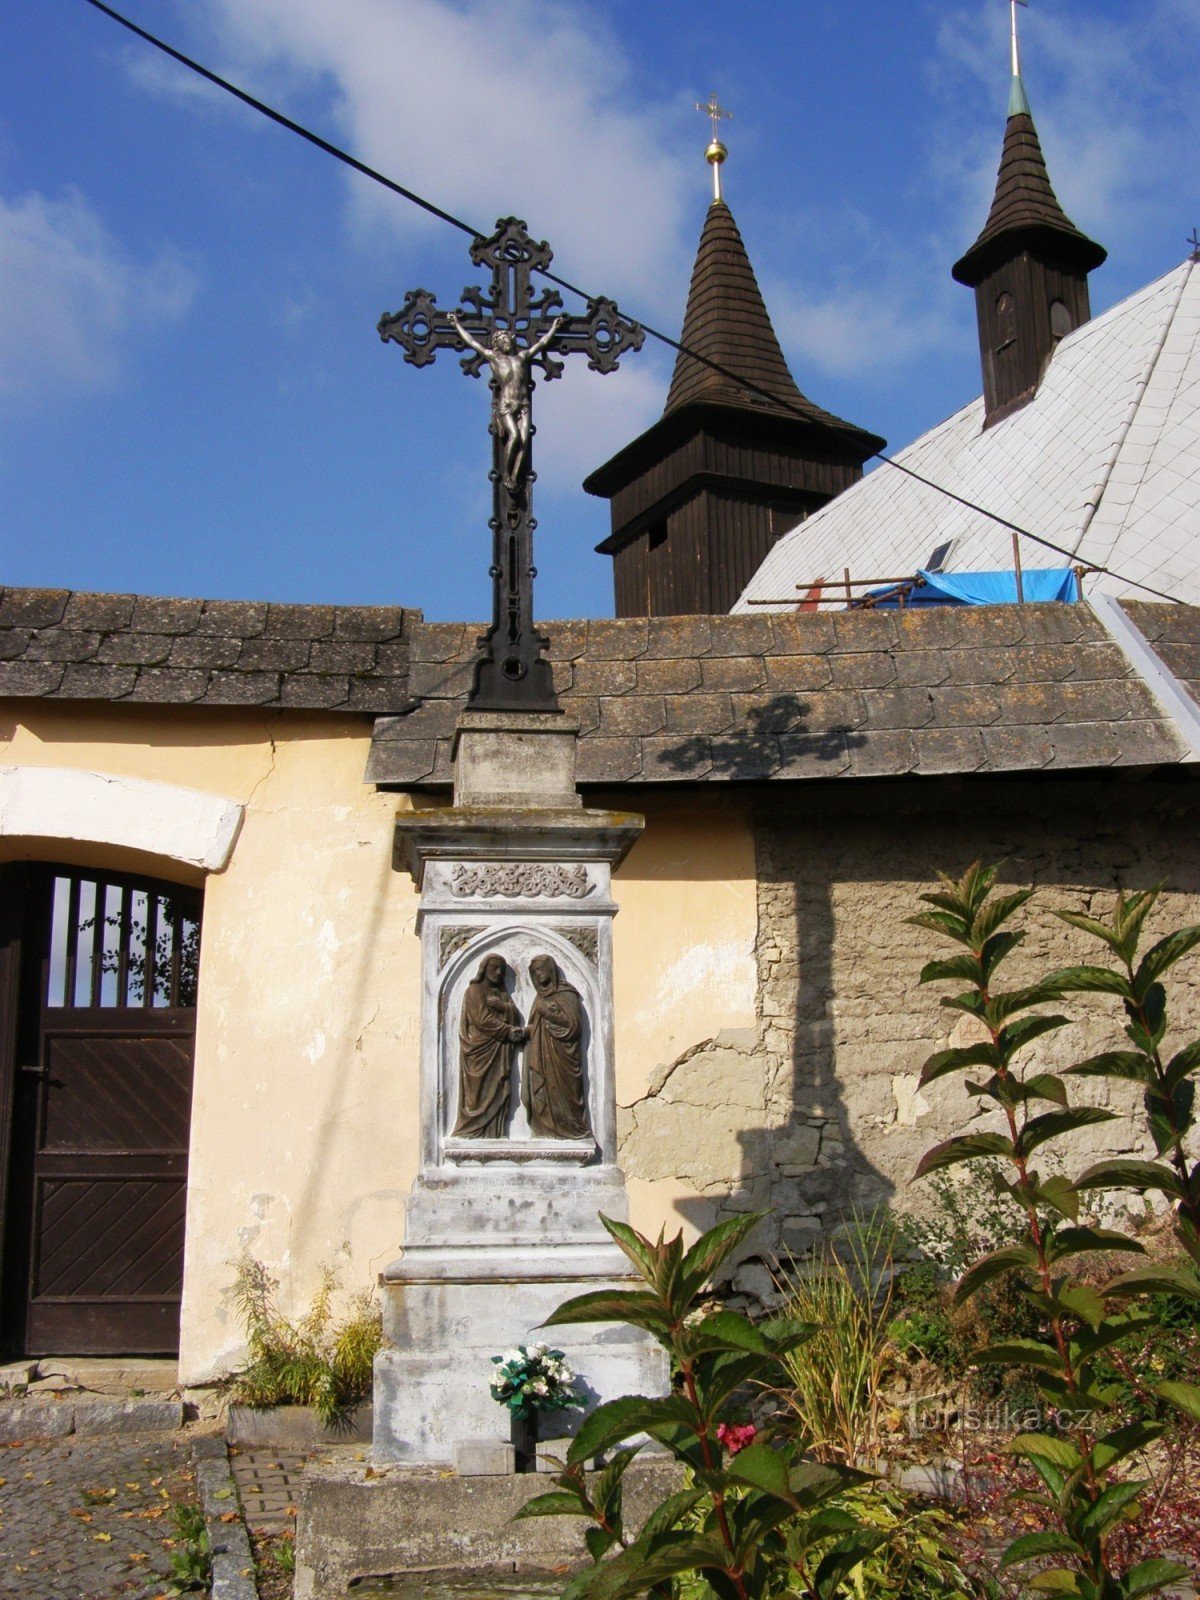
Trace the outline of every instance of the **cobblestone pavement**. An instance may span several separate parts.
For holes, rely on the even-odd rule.
[[[0,1447],[0,1597],[27,1600],[146,1600],[163,1595],[169,1567],[169,1541],[174,1532],[170,1506],[196,1498],[186,1443],[179,1434],[114,1436],[33,1442]]]
[[[294,1529],[299,1481],[306,1457],[298,1452],[234,1448],[230,1453],[230,1464],[247,1524],[255,1534],[271,1534]]]

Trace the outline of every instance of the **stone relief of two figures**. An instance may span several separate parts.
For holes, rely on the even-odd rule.
[[[578,991],[565,980],[552,956],[536,955],[528,965],[536,996],[524,1022],[505,985],[509,967],[500,955],[486,958],[464,994],[459,1027],[460,1054],[459,1107],[453,1136],[471,1139],[503,1139],[507,1135],[512,1067],[517,1050],[524,1046],[520,1096],[535,1138],[582,1139],[590,1135],[583,1070],[583,1005]]]

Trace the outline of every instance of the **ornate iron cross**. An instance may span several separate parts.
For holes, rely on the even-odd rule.
[[[492,623],[480,643],[469,706],[482,710],[558,711],[550,664],[543,655],[549,641],[534,625],[532,537],[536,522],[532,515],[531,408],[535,365],[549,381],[562,375],[563,357],[577,352],[587,354],[589,367],[604,374],[617,368],[620,356],[643,345],[643,328],[620,315],[615,303],[603,297],[589,301],[584,315],[557,315],[562,296],[548,288],[535,295],[530,275],[549,266],[553,253],[545,242],[531,241],[523,221],[501,218],[494,236],[472,242],[472,263],[491,268],[491,290],[464,288],[458,312],[437,310],[434,294],[421,289],[409,291],[400,312],[384,315],[377,326],[381,339],[401,345],[406,361],[421,368],[434,360],[439,349],[467,350],[461,368],[477,378],[486,363],[490,370],[493,504]]]

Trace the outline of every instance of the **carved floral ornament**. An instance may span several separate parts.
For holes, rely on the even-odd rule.
[[[452,958],[478,935],[487,931],[478,926],[451,925],[442,927],[439,934],[439,969],[445,968]],[[555,927],[554,931],[576,948],[594,967],[599,964],[599,931],[593,926],[560,925]]]
[[[594,965],[598,965],[599,958],[598,949],[598,932],[595,927],[588,926],[584,927],[560,927],[555,930],[577,949]]]
[[[450,959],[472,939],[480,930],[473,927],[453,926],[440,929],[439,965],[444,967]]]
[[[580,900],[592,893],[594,888],[583,865],[566,866],[559,864],[529,863],[520,864],[506,863],[479,866],[460,864],[453,869],[450,881],[451,893],[460,898],[566,898]]]

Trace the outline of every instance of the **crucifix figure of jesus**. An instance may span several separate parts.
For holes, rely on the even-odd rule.
[[[588,301],[583,314],[564,314],[562,298],[552,287],[535,292],[531,276],[548,270],[553,255],[547,244],[533,242],[520,219],[501,219],[492,237],[473,239],[471,261],[492,271],[490,289],[464,288],[458,311],[439,310],[434,295],[422,289],[410,291],[399,313],[385,314],[377,326],[381,339],[401,345],[407,362],[419,367],[431,364],[440,348],[464,352],[461,368],[477,378],[486,364],[490,373],[493,495],[492,624],[482,638],[468,705],[479,710],[558,711],[544,638],[534,625],[532,537],[536,522],[532,514],[532,399],[535,369],[549,381],[562,376],[565,355],[584,353],[591,369],[605,374],[615,369],[624,352],[642,348],[644,330],[621,315],[613,301],[601,297]]]
[[[510,492],[515,491],[520,483],[528,457],[532,434],[531,405],[533,383],[531,369],[533,360],[550,346],[564,320],[561,316],[555,318],[547,332],[525,349],[517,345],[514,335],[505,329],[496,330],[487,346],[476,339],[452,311],[446,317],[466,345],[489,363],[492,375],[492,432],[500,438],[503,448],[502,483]]]

